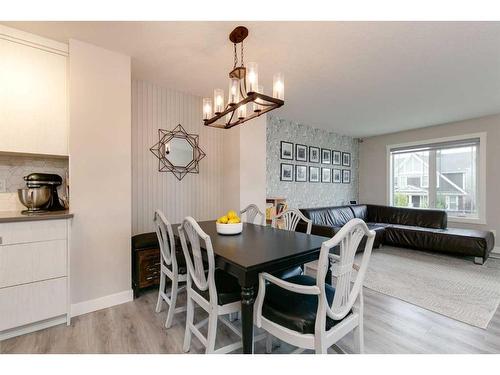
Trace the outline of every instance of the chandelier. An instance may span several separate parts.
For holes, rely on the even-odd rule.
[[[243,58],[244,57],[243,42],[248,35],[248,29],[242,26],[238,26],[230,33],[229,38],[234,46],[234,64],[233,68],[229,74],[229,86],[227,102],[225,100],[224,89],[215,89],[214,94],[213,103],[211,98],[203,98],[203,115],[204,125],[219,128],[228,129],[232,127],[243,123],[281,106],[284,104],[284,77],[282,73],[278,73],[273,76],[273,92],[272,96],[265,95],[263,86],[259,85],[258,74],[258,63],[250,62],[245,66]],[[238,60],[237,47],[240,43],[240,58]]]

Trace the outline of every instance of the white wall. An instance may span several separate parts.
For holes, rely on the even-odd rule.
[[[153,231],[153,217],[155,209],[160,208],[172,223],[178,223],[189,214],[197,220],[209,220],[221,215],[223,196],[223,130],[205,127],[201,118],[202,98],[161,87],[152,83],[140,81],[132,81],[132,180],[133,234]],[[187,174],[180,182],[172,173],[158,172],[158,159],[150,152],[150,148],[158,142],[158,129],[172,130],[180,123],[188,133],[198,134],[201,149],[206,153],[206,157],[201,160],[199,166],[199,174]]]
[[[69,138],[71,211],[75,214],[72,225],[71,248],[71,302],[75,304],[123,292],[127,293],[131,287],[130,241],[131,231],[131,82],[130,57],[75,40],[70,40],[69,76],[70,80],[70,134]]]
[[[500,231],[500,196],[496,191],[500,185],[500,169],[498,165],[500,158],[500,148],[497,144],[500,140],[500,115],[490,116],[451,123],[364,139],[360,146],[360,183],[359,187],[360,203],[387,204],[387,191],[388,187],[387,168],[387,156],[386,146],[390,145],[425,140],[483,132],[487,132],[486,173],[486,225],[465,224],[449,222],[450,227],[476,228]]]
[[[265,213],[266,188],[266,136],[267,116],[261,116],[240,126],[240,163],[240,209],[244,208],[250,204],[255,204],[260,207],[261,212]]]

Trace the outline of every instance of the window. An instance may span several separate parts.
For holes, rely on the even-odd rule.
[[[482,217],[480,213],[479,186],[479,160],[481,135],[469,138],[440,141],[434,143],[428,142],[416,145],[396,146],[389,147],[390,167],[392,186],[390,186],[390,204],[399,207],[428,208],[446,209],[450,218],[459,218],[476,220]]]

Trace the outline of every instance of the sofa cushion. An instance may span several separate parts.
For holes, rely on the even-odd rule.
[[[353,212],[355,218],[357,218],[361,219],[366,222],[367,221],[368,209],[367,205],[352,205],[350,207]]]
[[[366,221],[376,223],[386,223],[391,224],[413,226],[438,229],[445,229],[447,226],[447,213],[441,210],[405,208],[386,206],[368,205],[368,212]]]
[[[351,206],[341,206],[339,207],[330,207],[316,208],[300,209],[304,216],[312,220],[313,224],[319,225],[336,227],[345,225],[349,221],[354,218],[354,214],[350,207]]]
[[[493,233],[485,231],[453,228],[445,229],[438,229],[399,225],[391,225],[386,228],[384,242],[390,245],[424,250],[445,252],[486,258],[494,245]]]

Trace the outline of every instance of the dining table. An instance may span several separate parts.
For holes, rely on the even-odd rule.
[[[241,318],[243,354],[252,354],[254,349],[253,335],[254,321],[254,305],[256,294],[258,290],[258,277],[261,272],[277,273],[318,259],[322,243],[329,239],[321,236],[274,228],[267,226],[248,223],[243,223],[243,228],[241,233],[234,235],[222,235],[217,232],[215,220],[198,222],[203,231],[210,236],[214,252],[216,267],[223,270],[237,278],[241,289]],[[178,237],[177,224],[173,233]]]

